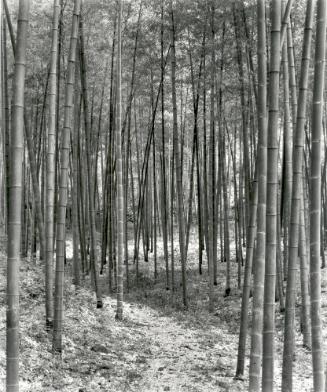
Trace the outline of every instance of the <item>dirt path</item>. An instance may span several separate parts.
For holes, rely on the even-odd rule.
[[[187,316],[183,315],[181,322],[175,320],[170,317],[161,316],[152,310],[147,312],[146,318],[148,323],[148,327],[142,326],[142,330],[149,340],[142,357],[146,366],[142,372],[142,378],[134,390],[155,391],[194,391],[225,390],[232,384],[234,384],[233,390],[239,390],[236,383],[232,380],[234,359],[229,356],[235,350],[231,346],[234,339],[228,339],[228,332],[221,329],[215,328],[211,325],[203,325],[201,329],[185,325]],[[142,311],[131,317],[128,307],[126,318],[142,323],[145,315]]]

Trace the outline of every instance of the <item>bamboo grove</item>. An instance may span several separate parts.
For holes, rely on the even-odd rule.
[[[324,95],[327,9],[325,0],[218,1],[212,0],[123,0],[59,0],[36,2],[20,0],[18,6],[8,0],[0,1],[1,46],[1,220],[7,235],[7,391],[19,391],[19,264],[39,257],[44,268],[44,325],[53,343],[53,351],[60,354],[63,349],[65,279],[72,279],[76,287],[90,283],[95,293],[95,307],[103,308],[103,295],[117,295],[116,320],[124,318],[124,293],[139,285],[145,270],[150,270],[155,283],[161,283],[176,305],[187,311],[193,300],[188,291],[193,269],[207,277],[207,312],[215,312],[215,303],[231,295],[240,295],[240,325],[236,377],[242,378],[249,357],[248,391],[273,391],[275,372],[275,314],[282,311],[284,319],[284,347],[282,357],[282,392],[292,391],[295,325],[300,323],[304,346],[312,352],[313,386],[316,392],[325,392],[325,371],[321,313],[321,275],[325,266],[325,249],[327,245],[326,130]],[[72,261],[67,258],[67,243],[72,240]],[[189,255],[196,248],[196,265],[190,264]],[[217,285],[223,278],[225,291],[217,291]],[[296,306],[301,307],[299,320]],[[220,274],[220,262],[225,272]]]

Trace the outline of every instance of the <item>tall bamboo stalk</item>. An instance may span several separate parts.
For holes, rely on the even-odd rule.
[[[97,308],[103,308],[101,289],[98,280],[99,280],[98,273],[98,260],[97,241],[95,221],[95,208],[94,185],[94,179],[92,173],[91,151],[92,137],[92,130],[90,122],[89,114],[88,93],[88,89],[86,75],[86,62],[84,48],[84,33],[82,16],[80,19],[80,56],[81,78],[84,117],[85,131],[86,166],[87,172],[89,219],[90,226],[91,248],[91,255],[90,260],[93,279],[97,300]]]
[[[117,111],[116,140],[116,169],[117,191],[117,270],[117,300],[116,319],[122,320],[123,314],[123,269],[124,247],[124,233],[123,222],[124,218],[123,183],[122,160],[121,133],[121,115],[122,99],[121,95],[122,91],[121,76],[121,49],[122,45],[121,38],[122,0],[118,0],[118,15],[117,38]]]
[[[175,40],[175,25],[173,7],[173,0],[170,1],[171,25],[171,71],[172,93],[173,119],[173,133],[174,153],[174,157],[176,176],[177,205],[179,232],[179,239],[181,260],[182,274],[183,302],[184,308],[188,307],[186,280],[185,236],[185,227],[183,205],[182,182],[182,169],[180,155],[180,150],[178,140],[177,110],[176,93],[176,63]]]
[[[55,287],[54,321],[53,340],[53,350],[61,354],[62,348],[63,307],[64,281],[64,262],[65,252],[66,220],[67,196],[69,157],[69,151],[72,122],[75,73],[76,47],[78,39],[78,31],[81,0],[75,0],[72,21],[69,55],[66,84],[65,99],[64,126],[62,133],[62,138],[60,156],[61,167],[60,169],[59,198],[57,215],[56,236],[56,264]]]
[[[21,222],[22,192],[22,170],[24,142],[23,130],[25,74],[27,35],[30,3],[29,0],[20,0],[18,12],[17,42],[16,47],[13,86],[13,94],[11,120],[12,120],[11,137],[11,148],[9,194],[8,232],[7,259],[7,317],[6,340],[6,392],[19,392],[19,278],[20,254]]]
[[[312,118],[311,141],[311,155],[310,176],[309,199],[310,225],[310,278],[311,322],[312,348],[313,380],[314,388],[315,392],[325,392],[325,382],[322,331],[321,310],[321,280],[320,263],[321,219],[321,143],[323,108],[323,101],[325,65],[326,38],[327,5],[325,0],[318,0],[317,4],[315,61],[314,72],[313,99]]]
[[[292,194],[290,217],[289,240],[287,286],[286,293],[285,326],[284,335],[283,370],[282,387],[283,391],[292,390],[292,376],[294,344],[293,334],[294,330],[295,304],[296,277],[295,274],[298,264],[300,225],[300,220],[302,189],[302,168],[303,160],[304,130],[306,118],[307,97],[308,85],[308,74],[310,61],[312,28],[313,24],[314,0],[308,0],[307,5],[305,26],[303,42],[298,104],[296,123],[296,127],[294,131],[294,142],[292,164],[293,175]],[[303,248],[300,247],[300,253],[302,269],[304,269]],[[301,243],[305,242],[304,234],[301,229]],[[302,281],[304,277],[304,271],[302,271]]]
[[[265,269],[265,263],[266,221],[266,200],[267,186],[266,182],[267,174],[267,114],[266,110],[267,94],[267,71],[266,48],[266,31],[265,4],[265,0],[257,0],[257,18],[258,40],[257,46],[258,56],[258,150],[257,154],[258,164],[258,195],[257,218],[257,243],[254,258],[253,307],[252,320],[251,345],[250,358],[249,381],[249,391],[260,391],[260,375],[262,352],[262,335],[263,313],[263,288]]]
[[[264,311],[263,334],[263,356],[262,379],[262,386],[263,390],[268,392],[273,390],[274,374],[275,305],[276,268],[277,236],[277,208],[278,186],[278,140],[277,135],[278,131],[279,109],[279,82],[280,60],[280,41],[281,19],[281,0],[273,0],[271,3],[271,48],[269,78],[269,100],[268,105],[269,109],[268,122],[267,149],[267,199],[266,222],[266,251],[265,270],[264,293]]]

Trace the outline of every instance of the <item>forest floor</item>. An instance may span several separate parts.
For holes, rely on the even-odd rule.
[[[87,280],[82,288],[75,290],[69,275],[71,263],[67,264],[65,291],[64,345],[62,357],[52,355],[51,337],[44,329],[44,280],[43,265],[39,261],[23,260],[21,266],[20,316],[21,346],[20,391],[25,392],[86,392],[109,391],[117,392],[130,391],[145,392],[168,391],[202,392],[207,391],[246,391],[248,387],[248,357],[243,381],[234,379],[236,364],[240,314],[241,291],[237,288],[236,263],[232,263],[233,274],[231,295],[224,298],[225,274],[226,263],[219,263],[219,284],[215,287],[216,301],[214,314],[208,314],[208,288],[206,263],[202,276],[197,273],[196,242],[189,250],[187,268],[189,308],[186,312],[182,306],[180,285],[174,295],[165,289],[164,270],[160,268],[159,283],[154,284],[152,255],[149,263],[140,263],[140,276],[138,288],[132,280],[130,291],[125,296],[123,321],[115,321],[116,298],[114,294],[104,296],[104,309],[96,309],[95,297]],[[296,340],[296,357],[294,363],[294,391],[312,391],[311,353],[302,348],[302,340],[299,329],[299,307],[297,307]],[[4,390],[5,378],[5,273],[0,273],[0,389]],[[276,389],[280,390],[281,380],[283,319],[276,306]],[[324,271],[323,286],[323,318],[324,338],[327,343],[327,285]],[[6,256],[3,245],[0,255],[1,268],[5,266]],[[102,287],[106,287],[106,278],[102,276]],[[157,263],[164,265],[160,255]],[[157,251],[161,255],[162,243]],[[177,272],[176,283],[181,278]],[[176,247],[176,265],[178,260]],[[129,267],[133,273],[133,264]]]

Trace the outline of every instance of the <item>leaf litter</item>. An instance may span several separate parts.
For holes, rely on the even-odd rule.
[[[248,334],[246,368],[243,381],[234,379],[236,365],[240,314],[241,291],[234,285],[230,297],[223,298],[226,263],[218,263],[219,284],[215,287],[216,301],[214,314],[208,314],[207,268],[205,263],[203,275],[197,274],[195,241],[190,246],[187,269],[188,277],[189,309],[185,311],[181,304],[181,289],[179,282],[174,293],[165,289],[163,268],[159,269],[159,283],[154,283],[152,258],[148,263],[140,263],[140,276],[137,288],[132,278],[129,291],[125,296],[123,321],[119,322],[115,320],[116,299],[114,294],[107,294],[107,280],[105,276],[100,277],[104,295],[104,309],[96,309],[96,301],[89,282],[77,290],[72,284],[69,275],[70,266],[68,261],[65,285],[65,312],[63,328],[63,356],[52,354],[52,336],[44,330],[44,290],[43,265],[39,261],[23,260],[21,264],[20,317],[20,391],[25,392],[63,392],[134,391],[140,392],[183,391],[188,392],[227,391],[231,392],[248,391],[248,379],[250,328]],[[302,347],[302,339],[299,328],[299,315],[297,315],[295,337],[294,390],[312,391],[311,353]],[[5,274],[0,274],[0,281],[0,374],[1,384],[5,387]],[[283,316],[276,310],[276,375],[275,380],[276,390],[280,390],[281,378],[283,331]],[[323,304],[322,308],[324,341],[327,341],[326,325],[327,321],[326,274],[323,270]],[[232,281],[236,285],[237,264],[232,262]],[[178,253],[176,249],[176,282],[180,281],[180,270],[178,266]],[[7,260],[3,249],[0,254],[2,268]],[[164,265],[161,255],[157,264]],[[158,248],[158,255],[162,247],[160,242]]]

